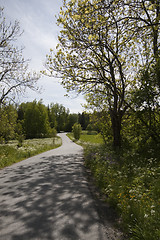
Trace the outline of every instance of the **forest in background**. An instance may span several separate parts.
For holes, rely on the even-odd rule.
[[[6,143],[10,140],[17,139],[29,139],[38,138],[55,137],[56,133],[61,131],[70,132],[72,131],[72,126],[76,123],[81,124],[82,129],[85,130],[89,124],[89,114],[83,112],[83,113],[73,114],[69,112],[69,109],[66,109],[63,105],[56,103],[57,104],[52,103],[46,107],[41,101],[37,102],[35,99],[33,102],[22,103],[18,106],[11,104],[5,106],[5,105],[0,108],[0,143]]]

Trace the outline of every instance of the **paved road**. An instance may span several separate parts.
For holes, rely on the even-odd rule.
[[[0,170],[0,240],[85,240],[97,240],[114,239],[106,235],[106,230],[100,223],[98,215],[95,209],[94,201],[91,196],[85,176],[83,164],[82,148],[69,140],[64,133],[60,134],[63,141],[63,145],[56,149],[46,152],[13,165],[2,170]]]

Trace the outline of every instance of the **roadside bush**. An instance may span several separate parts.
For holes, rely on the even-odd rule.
[[[18,143],[17,145],[18,149],[20,147],[22,147],[24,139],[25,139],[24,135],[20,134],[22,135],[19,135],[17,141],[18,139]]]
[[[79,140],[82,129],[80,124],[76,123],[75,123],[72,128],[72,130],[75,140]]]

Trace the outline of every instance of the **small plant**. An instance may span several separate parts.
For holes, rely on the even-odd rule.
[[[17,148],[22,147],[24,139],[24,135],[19,135],[18,138],[18,142],[17,147],[19,147]]]
[[[76,123],[75,123],[72,128],[72,130],[75,140],[79,140],[82,129],[80,124]]]

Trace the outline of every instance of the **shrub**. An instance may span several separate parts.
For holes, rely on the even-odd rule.
[[[17,141],[18,139],[18,143],[17,145],[18,149],[20,147],[22,147],[24,139],[24,135],[20,134],[22,135],[19,135]]]
[[[80,124],[76,123],[75,123],[72,128],[72,131],[75,139],[78,140],[79,140],[82,129]]]

